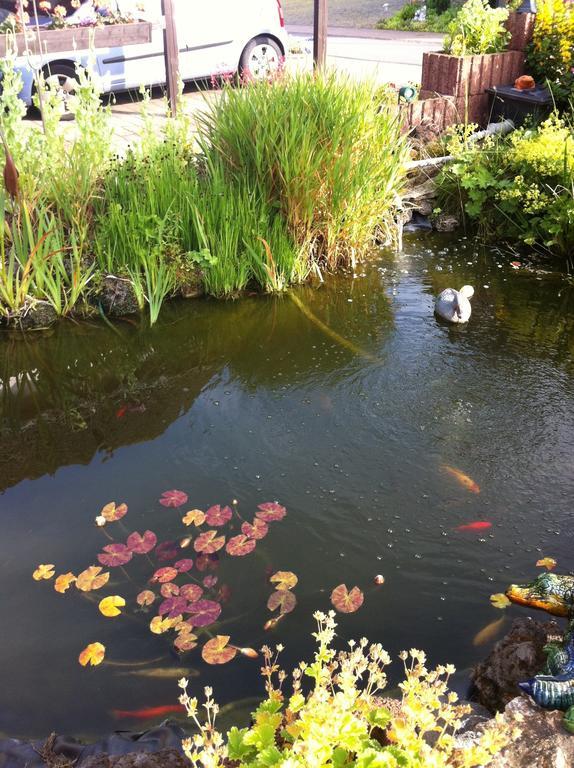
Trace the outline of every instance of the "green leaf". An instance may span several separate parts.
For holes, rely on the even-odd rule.
[[[267,699],[260,704],[255,713],[256,715],[263,712],[274,714],[278,712],[282,709],[283,705],[283,701],[276,699]]]
[[[272,746],[267,748],[260,751],[258,755],[258,761],[261,765],[270,767],[278,764],[282,759],[283,755],[276,746]]]
[[[245,743],[245,737],[248,732],[248,728],[239,729],[235,726],[230,729],[227,736],[229,756],[232,760],[238,760],[242,761],[249,755],[251,757],[255,755],[255,751],[252,746]]]
[[[340,747],[336,747],[333,752],[332,757],[332,764],[333,768],[350,768],[356,764],[352,761],[351,761],[349,757],[349,753],[344,749]]]
[[[368,749],[363,751],[358,757],[356,764],[356,768],[395,768],[397,759],[386,747],[384,750]],[[407,765],[407,763],[399,763],[399,765]]]
[[[245,744],[256,747],[259,752],[269,747],[274,746],[275,742],[275,728],[268,723],[262,723],[249,730],[244,736],[243,740]]]
[[[380,707],[370,711],[367,717],[368,722],[373,726],[376,726],[382,728],[386,728],[391,719],[391,712],[386,708]]]

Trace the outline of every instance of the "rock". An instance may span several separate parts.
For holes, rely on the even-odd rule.
[[[180,293],[182,297],[187,299],[204,297],[205,292],[203,280],[203,274],[199,271],[195,271],[185,279],[185,280],[180,286]]]
[[[174,749],[164,749],[154,753],[144,752],[134,752],[123,755],[109,756],[111,755],[101,754],[82,761],[82,768],[189,768],[189,763],[183,755]]]
[[[433,121],[428,119],[424,119],[412,130],[412,137],[424,144],[428,144],[437,142],[442,134],[442,131],[439,125]]]
[[[9,321],[9,327],[18,328],[22,330],[26,330],[46,328],[50,327],[57,319],[57,315],[52,305],[47,301],[35,301],[28,306],[22,314],[14,318]]]
[[[507,703],[516,697],[519,691],[518,682],[526,680],[541,672],[545,662],[543,647],[546,643],[548,635],[560,634],[558,625],[553,621],[541,622],[528,617],[515,619],[509,633],[496,644],[487,658],[474,669],[471,676],[473,687],[472,698],[493,712],[502,711]]]
[[[433,225],[436,231],[441,232],[453,232],[461,225],[458,217],[454,215],[446,213],[439,213],[433,221]]]
[[[541,709],[528,697],[522,696],[512,700],[506,707],[503,717],[506,723],[521,730],[521,736],[489,763],[489,768],[571,768],[574,764],[574,738],[562,726],[563,713],[556,711],[549,712]]]
[[[139,307],[133,287],[132,282],[128,279],[108,275],[104,279],[98,296],[98,300],[105,314],[111,317],[117,317],[135,313],[139,311]]]

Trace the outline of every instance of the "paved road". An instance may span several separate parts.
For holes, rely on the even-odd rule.
[[[382,82],[391,82],[399,85],[409,82],[420,83],[421,73],[422,55],[424,51],[440,50],[444,36],[430,33],[400,32],[389,30],[362,30],[342,28],[331,28],[329,32],[327,51],[329,64],[356,77],[373,77]],[[312,31],[311,27],[288,26],[288,30],[295,40],[303,41],[308,49],[312,50]]]

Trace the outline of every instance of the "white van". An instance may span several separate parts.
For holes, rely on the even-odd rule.
[[[287,42],[281,0],[174,0],[177,33],[180,56],[180,74],[184,82],[226,73],[243,73],[254,78],[265,76],[278,68],[286,52]],[[163,47],[161,0],[115,0],[116,9],[121,13],[131,13],[137,18],[153,23],[152,43],[95,50],[96,66],[106,92],[115,92],[162,84],[166,81]],[[30,106],[34,92],[34,70],[43,69],[45,76],[58,84],[63,95],[74,90],[76,63],[87,67],[91,55],[88,50],[80,50],[49,55],[18,58],[17,65],[24,79],[24,87],[20,97]],[[86,3],[78,12],[68,15],[72,22],[77,13],[79,19],[91,3]],[[40,23],[48,21],[40,18]]]

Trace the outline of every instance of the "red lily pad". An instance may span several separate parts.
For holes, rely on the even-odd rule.
[[[159,544],[156,548],[154,553],[157,560],[161,562],[167,562],[178,559],[181,553],[181,549],[177,541],[166,541]]]
[[[182,653],[190,651],[197,647],[197,637],[189,631],[184,633],[180,633],[174,641],[174,646]]]
[[[280,614],[286,614],[291,612],[295,608],[297,601],[295,596],[290,590],[275,590],[270,596],[267,603],[267,607],[272,611],[280,608]]]
[[[362,592],[358,587],[354,587],[349,591],[344,583],[335,588],[331,594],[331,601],[336,610],[342,613],[352,613],[357,611],[362,605],[364,600],[364,596]]]
[[[219,505],[215,505],[210,507],[205,514],[206,521],[209,526],[219,527],[226,524],[232,518],[232,511],[230,507],[226,506],[222,507]]]
[[[218,532],[215,530],[208,530],[198,536],[194,543],[194,550],[200,553],[211,554],[216,552],[222,548],[225,544],[225,536],[218,536]]]
[[[217,602],[210,600],[200,600],[187,606],[186,612],[191,614],[189,621],[195,627],[204,627],[213,624],[218,618],[221,612],[221,605]]]
[[[103,553],[97,555],[98,561],[103,565],[110,567],[116,567],[125,565],[132,559],[133,553],[125,544],[118,543],[106,545],[103,549]]]
[[[176,490],[170,490],[163,493],[159,501],[162,506],[170,508],[177,508],[185,504],[188,500],[188,495],[182,491]]]
[[[143,607],[149,606],[155,601],[156,597],[154,592],[150,590],[144,590],[137,595],[136,600],[139,605]]]
[[[187,572],[193,568],[193,560],[189,558],[185,558],[177,561],[174,563],[173,567],[177,569],[181,573]]]
[[[209,575],[205,577],[204,578],[202,582],[205,588],[210,589],[217,585],[218,579],[218,577],[214,575]]]
[[[167,582],[162,584],[160,590],[161,595],[165,598],[173,597],[179,595],[180,589],[178,585],[172,582]]]
[[[218,635],[205,643],[202,649],[202,658],[209,664],[223,664],[232,660],[236,655],[237,649],[229,644],[230,637]]]
[[[286,508],[275,502],[269,502],[258,505],[258,510],[256,513],[257,518],[266,522],[278,521],[283,519],[287,513]]]
[[[226,547],[227,553],[232,556],[245,556],[252,552],[256,546],[256,540],[248,538],[243,533],[228,540]]]
[[[200,554],[196,559],[195,564],[197,571],[204,572],[208,570],[212,571],[217,569],[219,566],[219,556],[215,553],[213,554]]]
[[[244,522],[241,527],[242,533],[246,535],[247,537],[258,540],[263,539],[267,534],[269,529],[267,523],[258,518],[255,518],[252,524]]]
[[[174,618],[177,616],[181,615],[187,610],[188,604],[187,600],[183,597],[177,596],[165,600],[160,604],[158,612],[160,616],[168,615],[169,618]]]
[[[186,584],[181,587],[179,594],[186,599],[190,603],[195,603],[200,600],[203,594],[203,589],[199,585],[195,584]]]
[[[107,522],[114,522],[119,520],[127,514],[128,510],[128,506],[124,503],[116,506],[115,502],[110,502],[103,507],[100,514]]]
[[[157,570],[153,575],[150,580],[151,583],[159,583],[164,584],[164,583],[173,581],[177,577],[179,572],[175,568],[169,567],[164,567]]]
[[[143,535],[139,534],[138,532],[134,532],[127,537],[127,547],[135,554],[147,554],[153,550],[157,543],[157,536],[151,530],[146,530]]]

